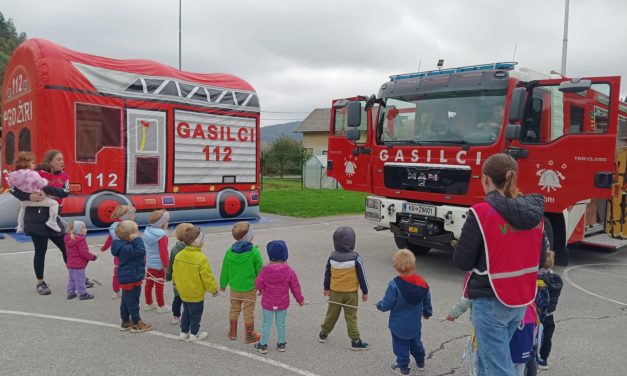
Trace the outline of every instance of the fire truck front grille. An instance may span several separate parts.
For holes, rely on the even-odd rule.
[[[384,166],[384,183],[386,188],[409,191],[414,191],[455,195],[464,195],[467,193],[471,176],[471,171],[469,167],[465,166],[457,166],[418,164],[389,163]]]

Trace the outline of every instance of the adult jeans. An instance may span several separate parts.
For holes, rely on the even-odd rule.
[[[134,287],[130,289],[122,289],[122,297],[121,301],[120,310],[122,322],[128,322],[130,317],[133,325],[137,325],[141,319],[140,316],[140,311],[139,307],[141,294],[141,285]]]
[[[409,356],[411,354],[415,358],[416,362],[422,362],[425,358],[425,351],[419,335],[417,337],[410,339],[404,339],[399,337],[392,333],[392,345],[393,351],[397,359],[397,366],[400,368],[409,368],[410,359]]]
[[[267,345],[272,327],[273,318],[275,322],[277,330],[277,343],[285,343],[286,341],[285,336],[286,338],[285,320],[286,322],[287,309],[283,310],[269,310],[263,309],[263,321],[262,336],[260,342],[261,345]]]
[[[182,333],[190,333],[194,335],[197,335],[200,329],[200,324],[204,308],[204,300],[199,302],[187,302],[183,301],[183,311],[180,322],[180,328]]]
[[[85,276],[85,269],[74,269],[68,268],[69,275],[68,279],[67,294],[69,295],[75,293],[82,295],[86,293]]]
[[[525,313],[526,307],[511,308],[504,305],[496,297],[478,298],[473,301],[473,306],[472,319],[478,348],[477,351],[477,376],[490,376],[494,375],[503,376],[516,376],[516,372],[511,357],[509,345],[510,340],[519,324],[523,318]]]

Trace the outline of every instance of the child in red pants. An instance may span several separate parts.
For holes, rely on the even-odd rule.
[[[162,209],[153,211],[149,218],[150,225],[145,228],[143,238],[146,251],[146,268],[147,266],[145,293],[146,306],[145,310],[150,310],[157,309],[157,313],[166,313],[171,312],[171,307],[165,304],[164,295],[165,272],[169,264],[167,227],[169,223],[169,213]],[[153,304],[153,289],[154,287],[157,303]]]

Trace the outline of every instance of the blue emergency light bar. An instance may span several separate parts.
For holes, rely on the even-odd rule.
[[[458,73],[475,71],[499,69],[504,70],[513,70],[517,62],[496,62],[498,63],[483,64],[479,65],[467,66],[437,70],[396,75],[390,76],[390,81],[395,81],[412,78],[420,78]]]

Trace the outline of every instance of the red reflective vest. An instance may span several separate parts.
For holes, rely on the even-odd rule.
[[[511,226],[488,202],[481,202],[471,207],[479,225],[483,237],[487,268],[485,272],[481,272],[475,269],[468,274],[467,281],[472,273],[487,275],[497,299],[507,307],[519,307],[528,305],[535,300],[537,288],[536,281],[543,238],[543,222],[531,230],[519,230]]]

